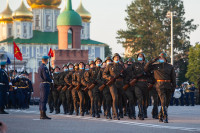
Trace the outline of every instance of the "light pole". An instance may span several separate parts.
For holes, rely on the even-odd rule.
[[[173,58],[174,60],[173,55],[174,55],[173,52],[174,54],[173,43],[173,17],[176,16],[176,13],[171,11],[168,11],[166,17],[170,18],[171,20],[171,62],[172,66],[174,63]]]

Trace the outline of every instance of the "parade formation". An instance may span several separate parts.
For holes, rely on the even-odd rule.
[[[98,57],[94,60],[86,64],[83,62],[72,64],[73,63],[64,64],[62,68],[58,66],[49,69],[47,68],[48,56],[44,56],[42,60],[42,64],[39,69],[40,89],[40,103],[41,119],[52,119],[45,115],[47,110],[46,105],[48,102],[50,113],[60,114],[61,104],[63,108],[64,114],[74,115],[90,115],[93,117],[100,118],[100,114],[104,111],[104,116],[108,119],[112,119],[119,120],[127,115],[129,119],[136,119],[137,116],[141,120],[147,119],[147,111],[149,103],[149,97],[150,91],[154,96],[154,107],[152,113],[152,117],[162,122],[168,123],[168,114],[167,112],[171,97],[176,87],[176,78],[173,66],[167,63],[166,54],[162,53],[156,58],[146,63],[144,54],[140,52],[137,56],[137,61],[136,62],[130,59],[126,62],[122,61],[120,56],[117,52],[113,57],[107,57],[104,62]],[[158,95],[161,102],[161,106],[160,113],[158,113]],[[139,109],[138,116],[135,109],[137,104]]]

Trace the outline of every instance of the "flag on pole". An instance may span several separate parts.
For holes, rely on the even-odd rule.
[[[7,64],[11,64],[11,62],[9,57],[7,57]]]
[[[54,57],[54,54],[52,49],[50,48],[48,55],[50,57]]]
[[[15,58],[21,61],[23,60],[22,53],[21,53],[19,48],[13,40],[14,48],[14,57],[17,57]]]

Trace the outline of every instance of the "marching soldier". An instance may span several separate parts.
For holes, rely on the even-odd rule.
[[[68,63],[68,68],[69,72],[68,73],[65,77],[64,79],[66,84],[68,85],[68,87],[66,91],[67,102],[69,113],[69,115],[72,115],[73,113],[73,108],[74,110],[73,104],[72,91],[73,87],[72,82],[72,77],[74,73],[74,68],[73,70],[74,66],[72,63]]]
[[[140,120],[144,120],[144,118],[147,118],[147,105],[148,91],[147,76],[145,72],[144,71],[144,67],[146,63],[145,62],[145,55],[143,53],[139,53],[137,56],[138,62],[133,63],[130,67],[131,71],[132,69],[133,74],[132,79],[136,78],[137,80],[137,81],[135,85],[135,94],[137,98],[138,103],[139,113],[138,115]]]
[[[13,85],[11,83],[10,84],[8,79],[9,77],[6,71],[5,72],[6,62],[1,62],[0,65],[1,65],[0,74],[0,114],[8,114],[8,113],[4,111],[5,105],[6,97],[9,87],[9,85]]]
[[[195,87],[193,82],[192,81],[191,86],[189,89],[190,91],[190,95],[191,105],[194,106],[195,104],[194,95],[195,97],[194,93],[196,89],[196,87]]]
[[[84,86],[89,88],[90,84],[91,85],[92,74],[93,68],[94,70],[95,65],[94,61],[90,61],[89,66],[89,70],[85,70],[84,75],[82,79],[82,81],[81,81]],[[90,99],[90,114],[93,116],[91,117],[95,117],[94,102],[93,94],[91,89],[89,89],[84,91],[87,91],[88,95]],[[86,69],[88,69],[87,67]]]
[[[104,104],[103,103],[104,107],[104,115],[105,115],[107,119],[112,119],[111,112],[112,99],[109,88],[107,85],[103,90],[103,94]],[[110,57],[106,57],[106,59],[104,63],[103,62],[102,67],[99,73],[98,74],[98,78],[97,78],[99,81],[101,85],[105,83],[106,81],[107,80],[103,78],[103,73],[107,65],[111,64],[112,62],[112,58]]]
[[[54,87],[52,92],[53,96],[55,111],[56,111],[55,114],[59,114],[60,112],[60,108],[59,99],[62,86],[61,86],[59,81],[60,77],[60,71],[59,73],[60,69],[59,66],[55,66],[54,69],[53,75]]]
[[[63,70],[64,71],[60,73],[59,84],[62,88],[61,89],[59,96],[59,105],[62,104],[63,106],[64,114],[67,114],[68,112],[68,108],[67,99],[66,95],[67,97],[67,93],[66,90],[67,92],[67,87],[64,87],[67,85],[65,81],[64,80],[65,77],[68,73],[68,65],[66,64],[64,64],[62,68]]]
[[[120,111],[122,111],[122,104],[121,106],[118,102],[122,100],[122,97],[119,95],[117,94],[121,93],[121,91],[123,87],[123,73],[124,69],[122,65],[119,62],[121,58],[119,54],[117,53],[115,53],[113,57],[113,61],[114,61],[113,63],[108,65],[105,69],[103,73],[103,78],[104,78],[109,81],[113,81],[114,79],[114,81],[111,86],[109,86],[110,91],[113,101],[113,111],[114,119],[120,120],[119,114],[118,111],[118,104],[120,105],[121,107],[120,106]]]
[[[54,104],[53,91],[54,90],[53,86],[51,86],[49,95],[48,96],[48,103],[50,112],[48,113],[53,113],[55,106],[54,108]],[[52,76],[53,78],[53,71],[54,71],[52,67],[51,68],[51,77],[53,80]]]
[[[164,52],[160,54],[159,57],[156,58],[147,63],[145,67],[145,71],[151,70],[150,69],[154,71],[154,77],[156,81],[156,89],[158,93],[159,97],[161,101],[161,112],[159,115],[159,121],[161,122],[168,123],[168,116],[167,109],[169,105],[172,92],[174,92],[174,91],[176,87],[176,77],[175,72],[173,66],[167,63],[166,54]],[[160,64],[152,64],[157,61],[158,59],[159,63]]]
[[[82,77],[83,79],[84,71],[84,63],[82,62],[80,62],[78,68],[80,69],[78,70],[77,71],[77,66],[75,66],[75,73],[73,74],[72,83],[75,86],[72,91],[72,95],[74,104],[74,108],[77,116],[78,114],[78,108],[76,95],[77,93],[80,100],[79,107],[80,105],[80,112],[81,116],[84,116],[84,102],[83,104],[84,100],[84,96],[82,88],[83,88],[81,82]]]
[[[40,113],[40,119],[52,119],[50,118],[46,115],[46,109],[47,111],[46,105],[48,100],[48,96],[50,91],[50,86],[52,82],[52,79],[50,78],[50,74],[48,69],[46,65],[47,65],[49,57],[47,56],[43,56],[42,59],[42,63],[38,70],[38,72],[39,78],[38,76],[40,83],[40,87],[39,85],[40,91],[40,101],[39,105]]]

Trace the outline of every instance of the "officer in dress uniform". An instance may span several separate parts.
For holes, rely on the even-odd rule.
[[[8,86],[13,84],[9,83],[8,77],[9,79],[7,72],[5,71],[6,63],[7,62],[0,62],[1,67],[0,72],[0,114],[8,114],[8,113],[4,111],[5,106],[6,96],[9,88],[10,87]]]
[[[194,93],[196,89],[196,86],[195,88],[193,81],[191,84],[191,87],[189,88],[190,92],[190,98],[192,107],[193,106],[195,105],[194,94]]]
[[[52,79],[50,77],[50,73],[46,65],[47,65],[49,57],[47,56],[43,56],[42,59],[42,63],[38,70],[39,79],[40,83],[39,90],[40,88],[40,101],[39,105],[40,115],[40,119],[52,119],[50,118],[46,115],[46,109],[47,111],[46,105],[48,100],[48,96],[50,91],[50,87],[52,82]]]
[[[167,109],[169,105],[171,96],[174,91],[176,87],[176,76],[174,68],[172,65],[167,63],[167,61],[166,57],[167,57],[166,53],[162,52],[158,57],[152,60],[145,65],[145,71],[153,70],[154,72],[154,77],[156,81],[156,89],[158,93],[159,97],[161,101],[161,110],[159,116],[159,121],[161,122],[168,123],[168,116]],[[152,64],[156,62],[157,61],[159,61],[159,64]]]

